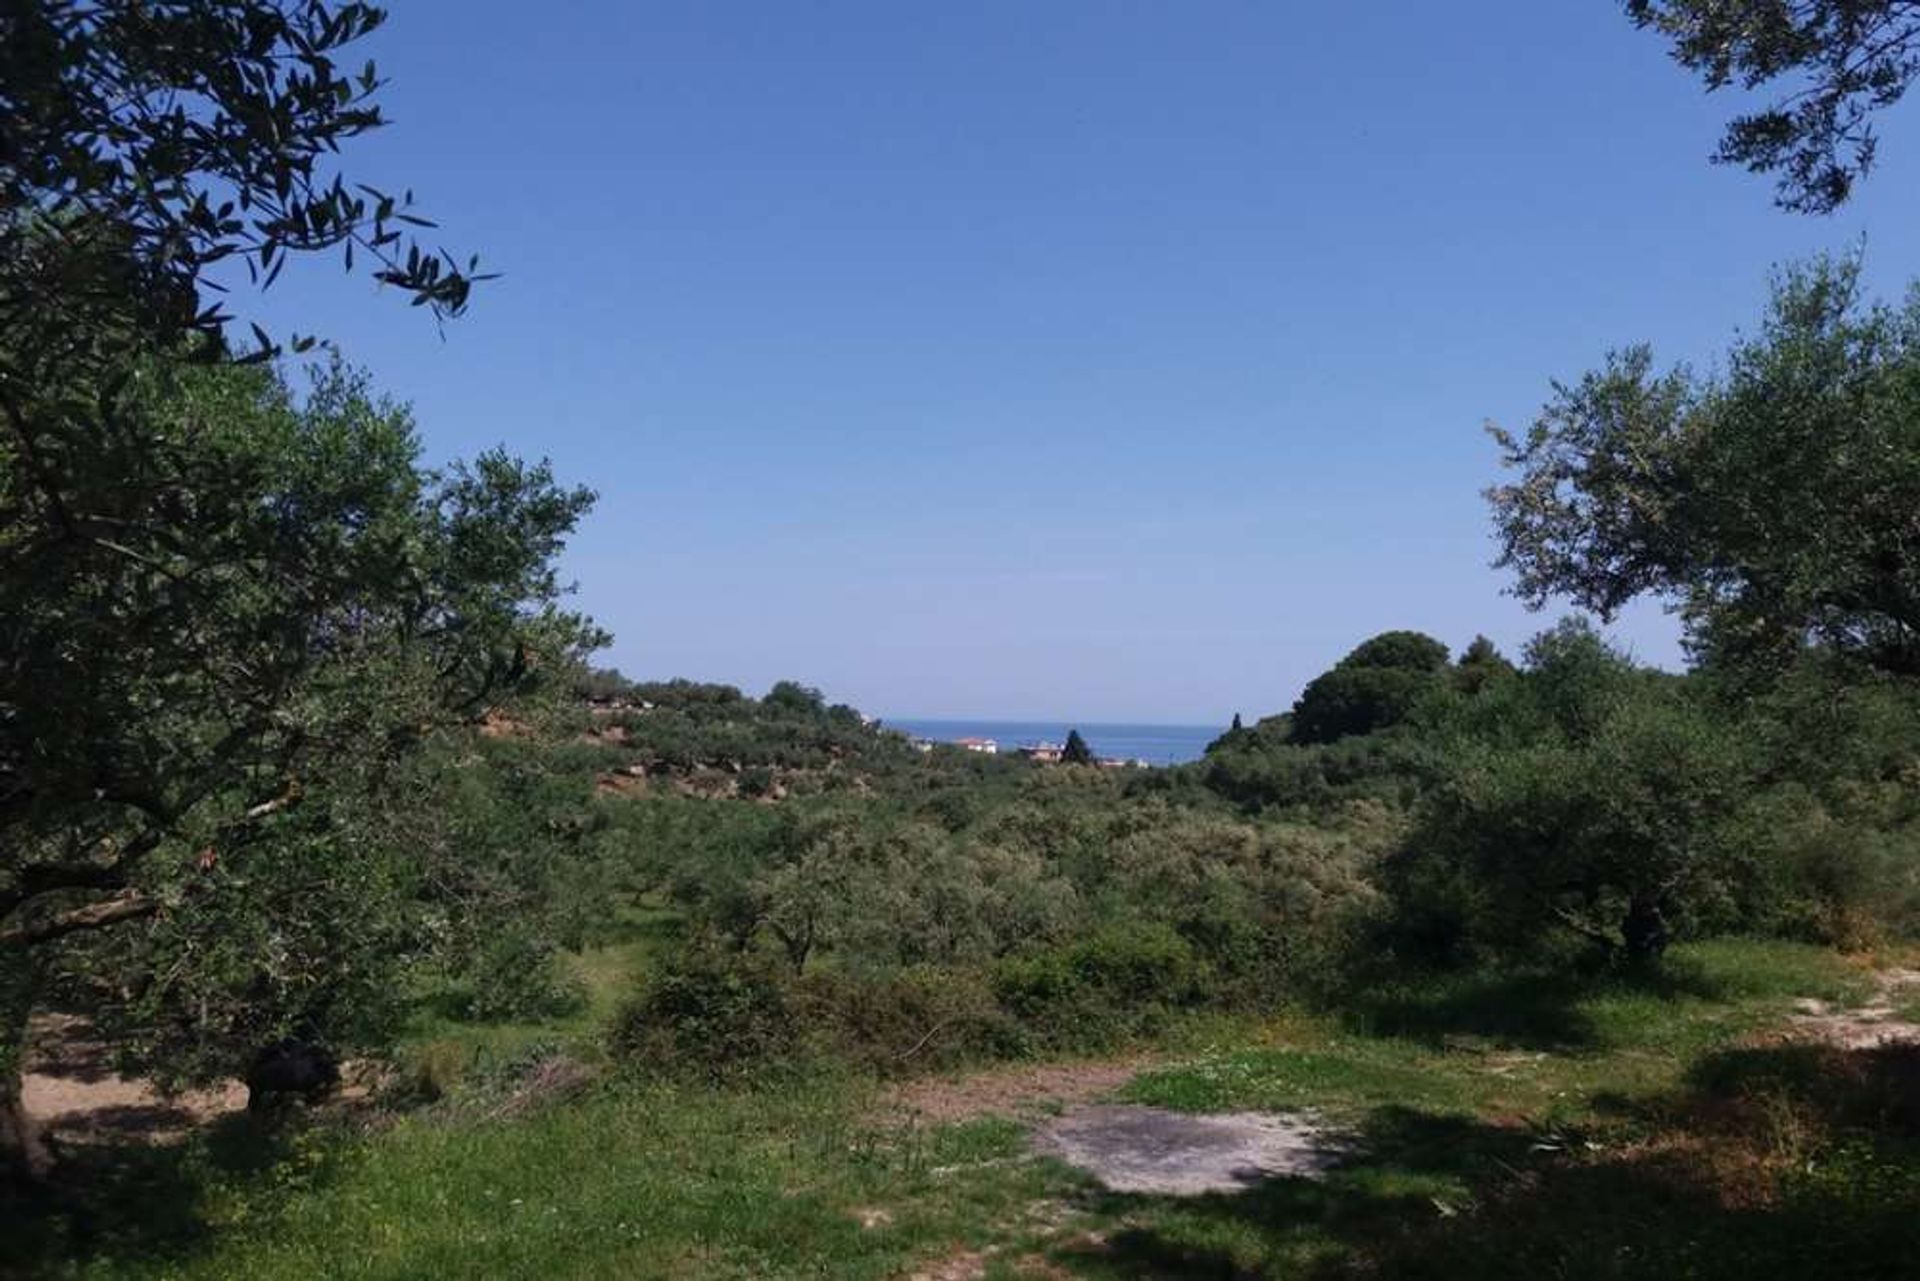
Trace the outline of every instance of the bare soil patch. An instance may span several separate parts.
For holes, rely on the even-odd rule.
[[[1803,1035],[1848,1049],[1867,1049],[1895,1043],[1920,1043],[1920,1023],[1902,1019],[1895,1004],[1897,993],[1920,985],[1920,970],[1893,968],[1875,972],[1876,986],[1866,1005],[1846,1009],[1809,997],[1798,1001],[1790,1021],[1793,1028]]]
[[[86,1020],[68,1014],[36,1015],[30,1027],[30,1049],[22,1082],[24,1108],[53,1146],[175,1141],[208,1122],[246,1107],[247,1087],[234,1080],[213,1088],[163,1094],[149,1082],[115,1073],[110,1048],[95,1038]]]
[[[961,1074],[918,1078],[895,1087],[882,1098],[881,1111],[890,1120],[909,1118],[940,1125],[990,1115],[1028,1117],[1109,1096],[1159,1061],[1146,1055],[1119,1059],[1076,1062],[1011,1065]]]

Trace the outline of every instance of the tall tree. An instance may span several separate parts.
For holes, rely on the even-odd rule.
[[[1897,308],[1870,304],[1861,297],[1857,262],[1821,260],[1779,276],[1769,311],[1753,336],[1735,343],[1719,375],[1700,376],[1683,367],[1660,372],[1645,346],[1614,355],[1575,384],[1561,386],[1524,437],[1493,429],[1516,480],[1488,491],[1502,545],[1501,564],[1516,571],[1518,594],[1535,608],[1557,594],[1608,617],[1642,594],[1664,598],[1682,609],[1692,643],[1704,659],[1766,669],[1812,641],[1889,673],[1920,676],[1920,293]]]
[[[1856,181],[1873,169],[1877,145],[1873,114],[1899,103],[1920,67],[1920,4],[1914,0],[1627,0],[1625,9],[1635,24],[1668,38],[1676,61],[1699,76],[1710,91],[1736,86],[1744,90],[1778,89],[1781,95],[1765,108],[1734,117],[1713,159],[1776,177],[1776,203],[1796,212],[1830,213],[1850,198]]]
[[[346,51],[385,20],[377,6],[316,0],[11,0],[0,7],[0,1167],[27,1148],[16,1088],[21,1027],[57,952],[106,930],[170,927],[195,904],[236,902],[201,890],[241,866],[254,893],[295,865],[289,825],[317,822],[327,792],[382,773],[365,762],[402,751],[442,715],[471,713],[589,636],[553,606],[552,555],[587,497],[502,454],[439,475],[422,472],[405,418],[336,370],[298,407],[271,374],[191,373],[181,366],[276,350],[264,329],[235,345],[223,299],[247,280],[270,287],[289,258],[331,249],[442,318],[463,311],[478,269],[411,240],[411,198],[347,180],[336,161],[344,146],[382,124],[375,66],[345,67]],[[256,911],[292,920],[292,892],[252,899]]]
[[[410,418],[337,365],[300,401],[269,367],[146,362],[124,374],[110,413],[84,418],[30,469],[0,442],[0,972],[0,1159],[27,1146],[16,1087],[23,1026],[42,985],[58,968],[100,1001],[157,1001],[129,948],[108,953],[120,969],[106,988],[87,981],[83,939],[114,929],[184,937],[209,920],[233,938],[268,937],[328,905],[332,921],[369,929],[374,885],[364,879],[377,834],[343,828],[340,817],[364,811],[386,775],[438,726],[475,719],[599,641],[584,620],[560,611],[554,557],[592,495],[556,486],[548,470],[495,453],[439,473],[422,470]],[[297,991],[235,971],[242,991],[323,998],[311,984]]]
[[[1069,731],[1062,753],[1062,761],[1069,764],[1092,764],[1096,761],[1093,752],[1076,727]]]

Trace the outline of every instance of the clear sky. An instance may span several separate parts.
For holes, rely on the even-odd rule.
[[[355,177],[414,189],[451,246],[505,273],[443,339],[423,315],[320,262],[288,275],[249,314],[329,335],[415,411],[435,460],[505,442],[602,495],[566,559],[582,605],[618,636],[607,659],[632,675],[727,680],[754,692],[790,676],[879,714],[1208,722],[1278,710],[1358,640],[1389,627],[1418,627],[1458,647],[1482,631],[1510,650],[1548,621],[1503,596],[1481,490],[1499,477],[1484,421],[1523,426],[1550,390],[1622,344],[1648,339],[1664,357],[1709,363],[1758,312],[1771,263],[1866,240],[1870,280],[1893,293],[1919,262],[1920,122],[1902,110],[1885,119],[1881,167],[1844,215],[1816,221],[1774,211],[1766,181],[1704,163],[1733,100],[1710,99],[1608,0],[1391,0],[1370,4],[1005,2],[628,3],[393,0],[390,26],[366,45],[386,75],[392,128],[355,146]],[[1671,620],[1646,609],[1615,629],[1648,661],[1678,662]]]

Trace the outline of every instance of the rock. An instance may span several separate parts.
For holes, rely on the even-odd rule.
[[[1239,1192],[1273,1177],[1320,1178],[1351,1150],[1344,1138],[1305,1113],[1288,1116],[1253,1113],[1198,1115],[1142,1106],[1107,1105],[1080,1108],[1055,1119],[1035,1133],[1035,1149],[1089,1172],[1113,1191],[1170,1195],[1194,1195],[1211,1192]]]

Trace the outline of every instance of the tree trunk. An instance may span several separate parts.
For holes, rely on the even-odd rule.
[[[37,1181],[50,1165],[50,1156],[24,1106],[21,1085],[27,1045],[27,1027],[31,1004],[31,988],[28,958],[11,949],[0,949],[0,1180]]]
[[[38,1181],[46,1172],[50,1162],[50,1157],[31,1118],[26,1113],[20,1091],[20,1077],[13,1073],[9,1079],[0,1083],[0,1182],[8,1181],[25,1183]]]
[[[1634,965],[1650,965],[1659,962],[1670,939],[1669,930],[1658,898],[1652,895],[1636,894],[1632,898],[1621,928],[1627,960]]]

